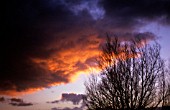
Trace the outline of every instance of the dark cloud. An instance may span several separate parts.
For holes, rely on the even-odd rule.
[[[12,99],[8,99],[10,100],[9,104],[13,106],[32,106],[34,104],[29,102],[30,103],[26,102],[25,103],[22,99],[18,98],[10,98]]]
[[[100,3],[101,6],[104,7],[104,8],[106,12],[106,16],[114,18],[117,23],[121,25],[121,24],[128,25],[129,23],[134,25],[136,25],[132,23],[139,23],[141,19],[142,20],[153,20],[151,21],[157,20],[161,22],[162,23],[170,23],[169,16],[170,18],[170,1],[168,0],[153,0],[155,1],[149,0],[137,0],[139,1],[133,0],[109,0],[111,1],[102,0]]]
[[[12,102],[8,104],[11,104],[9,105],[16,106],[32,106],[34,104],[30,103],[26,103],[24,102],[18,103],[14,103]]]
[[[83,97],[86,95],[81,94],[67,93],[63,93],[61,99],[60,100],[56,100],[51,102],[46,102],[49,103],[54,103],[65,102],[69,101],[73,103],[74,105],[78,105],[82,100],[83,102]]]
[[[48,84],[50,84],[54,82],[68,82],[68,80],[63,77],[67,77],[67,75],[64,76],[62,73],[62,71],[56,71],[55,74],[45,69],[39,65],[36,64],[30,61],[25,61],[20,59],[20,61],[12,62],[10,63],[12,64],[3,65],[5,70],[3,70],[4,74],[0,75],[3,76],[0,78],[1,82],[0,86],[0,90],[5,90],[3,91],[12,89],[10,90],[22,91],[27,89],[31,87],[33,88],[48,87]],[[17,59],[10,59],[15,61]],[[7,86],[4,86],[5,85]]]
[[[61,100],[56,100],[54,101],[49,102],[51,101],[46,102],[49,103],[53,103],[51,104],[55,103],[59,103],[60,101]]]
[[[30,102],[26,102],[22,100],[24,99],[16,98],[11,98],[9,99],[4,97],[0,97],[0,102],[5,103],[7,103],[13,106],[30,106],[34,105],[34,104]]]
[[[24,101],[23,100],[18,98],[11,98],[10,101],[12,102],[16,102],[20,103]]]
[[[88,1],[84,0],[78,1],[73,1],[63,0],[63,4],[66,6],[76,15],[80,14],[82,11],[86,11],[90,14],[92,18],[96,20],[98,19],[102,19],[104,16],[105,11],[104,11],[102,7],[99,6],[98,2],[99,2],[98,0]]]
[[[74,103],[72,104],[76,104],[74,105],[79,104],[79,102],[83,99],[84,95],[82,94],[77,94],[69,93],[71,94],[63,93],[62,96],[61,101],[70,101]]]
[[[79,1],[73,0],[74,1],[66,0],[27,0],[9,1],[10,0],[4,2],[4,12],[2,15],[2,36],[0,42],[1,55],[0,62],[0,94],[14,95],[11,93],[17,92],[32,91],[68,82],[72,81],[72,77],[77,74],[78,71],[82,71],[86,69],[90,66],[96,66],[90,61],[98,55],[98,49],[101,42],[104,38],[106,32],[116,33],[134,33],[135,29],[143,23],[140,19],[155,20],[159,17],[162,22],[163,19],[167,21],[165,17],[169,17],[169,1],[164,0],[161,2],[158,0],[152,2],[144,0],[143,2],[133,1],[125,2],[125,0],[116,1],[102,1],[98,0],[90,1],[83,0]],[[141,38],[151,39],[151,37],[144,33]],[[135,35],[124,34],[125,38],[126,37]],[[152,9],[154,5],[155,10]],[[145,5],[144,8],[141,4]]]
[[[4,97],[0,97],[0,102],[5,102],[5,98]]]
[[[1,40],[0,46],[2,55],[1,59],[0,68],[0,94],[6,94],[5,90],[6,91],[12,90],[18,92],[25,91],[29,89],[32,89],[48,87],[52,84],[68,83],[70,79],[70,76],[74,75],[73,71],[67,71],[67,69],[62,70],[58,69],[52,70],[53,66],[57,68],[61,68],[65,66],[66,69],[70,65],[69,62],[66,62],[61,58],[60,53],[64,51],[69,51],[75,47],[79,46],[75,40],[80,38],[75,38],[72,36],[78,37],[80,34],[76,28],[78,29],[82,21],[74,21],[80,19],[79,16],[74,15],[66,6],[65,4],[58,2],[52,3],[47,0],[25,0],[27,1],[18,0],[18,2],[6,1],[4,20],[3,36]],[[82,47],[86,40],[83,40],[81,45]],[[70,74],[62,74],[66,72],[66,71]],[[64,57],[70,57],[69,54]],[[83,12],[89,16],[87,12]],[[53,61],[53,64],[49,63]],[[94,45],[93,43],[89,45]],[[76,31],[78,35],[76,35]]]
[[[67,93],[63,93],[61,99],[60,100],[56,100],[51,102],[46,102],[49,103],[60,103],[61,104],[63,102],[71,102],[74,104],[72,105],[77,105],[78,107],[71,108],[67,107],[63,108],[57,108],[57,107],[50,109],[53,110],[84,110],[85,108],[85,103],[83,101],[83,97],[86,95],[81,94]]]

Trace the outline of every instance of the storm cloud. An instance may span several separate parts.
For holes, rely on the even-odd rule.
[[[66,83],[75,80],[74,77],[80,71],[88,70],[88,67],[96,67],[95,63],[91,62],[99,53],[99,46],[107,32],[112,33],[122,33],[122,38],[131,39],[131,36],[135,37],[139,34],[141,39],[147,39],[152,40],[156,37],[151,33],[141,33],[135,32],[139,27],[144,25],[149,21],[156,21],[162,24],[166,24],[170,23],[169,19],[170,9],[170,2],[167,0],[156,0],[152,1],[144,0],[139,1],[129,0],[131,1],[123,0],[111,0],[113,1],[97,0],[90,1],[82,0],[80,1],[72,0],[18,0],[16,1],[4,1],[4,12],[2,16],[2,34],[0,42],[1,55],[0,62],[0,94],[15,95],[14,92],[18,93],[22,92],[39,90],[44,88]]]
[[[114,19],[118,19],[113,21],[117,21],[118,25],[126,25],[131,24],[136,25],[133,23],[140,23],[150,21],[156,21],[165,24],[170,23],[169,16],[170,18],[170,1],[168,0],[153,0],[155,1],[149,0],[137,0],[139,1],[131,0],[114,0],[108,1],[102,0],[100,3],[101,6],[105,9],[106,15],[106,16],[111,17]]]

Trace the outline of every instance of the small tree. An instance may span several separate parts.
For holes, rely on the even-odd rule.
[[[148,107],[153,109],[157,107],[158,105],[163,104],[163,100],[169,95],[165,88],[165,71],[164,66],[165,68],[164,61],[160,56],[160,45],[156,43],[152,45],[144,44],[139,44],[137,40],[125,41],[121,41],[117,38],[111,39],[108,37],[106,44],[102,47],[102,53],[99,57],[98,62],[100,69],[101,67],[101,72],[98,77],[92,75],[88,82],[85,83],[86,91],[86,95],[85,102],[89,110],[97,110],[101,109],[106,110],[115,110],[120,109],[137,110],[141,110]]]

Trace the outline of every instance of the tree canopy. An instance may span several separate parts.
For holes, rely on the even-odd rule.
[[[92,75],[86,83],[85,81],[86,93],[85,102],[88,109],[91,110],[100,110],[98,109],[107,110],[117,110],[121,109],[136,110],[141,110],[145,108],[150,108],[154,109],[161,105],[163,106],[168,103],[166,98],[169,97],[170,85],[166,79],[167,72],[165,69],[165,61],[161,58],[160,53],[161,48],[159,44],[155,42],[151,45],[150,45],[143,41],[138,40],[140,39],[125,41],[121,40],[116,37],[112,38],[108,37],[105,44],[102,48],[102,52],[99,56],[98,61],[99,66],[101,70],[100,74],[98,76]]]

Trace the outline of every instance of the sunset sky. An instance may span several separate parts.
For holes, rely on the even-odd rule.
[[[6,0],[1,4],[3,5],[1,25],[2,28],[1,33],[0,47],[1,51],[0,64],[0,110],[83,110],[84,106],[81,99],[85,91],[84,82],[87,80],[90,73],[97,73],[99,72],[95,58],[99,55],[101,46],[105,41],[107,32],[112,37],[114,34],[118,35],[121,39],[126,40],[132,39],[137,37],[150,43],[156,40],[161,46],[161,56],[166,60],[170,58],[170,0]]]

